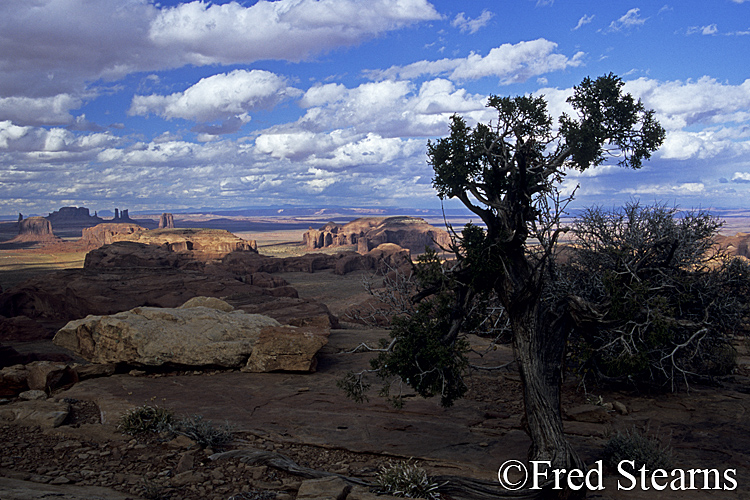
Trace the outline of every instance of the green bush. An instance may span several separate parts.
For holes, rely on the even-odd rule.
[[[623,464],[623,468],[629,472],[637,471],[644,466],[649,470],[660,469],[671,469],[672,459],[672,450],[667,446],[663,446],[656,437],[646,435],[634,428],[623,433],[619,431],[612,436],[605,446],[604,451],[604,463],[615,470],[622,460],[633,460],[635,465],[632,471],[629,464]]]
[[[441,499],[438,490],[439,485],[430,479],[425,470],[410,462],[402,463],[390,464],[381,468],[376,477],[376,483],[380,492],[399,497],[412,498],[421,498],[431,500]]]
[[[158,433],[170,430],[174,419],[172,411],[167,409],[155,406],[144,405],[129,410],[122,415],[118,427],[124,434],[134,435],[151,432]]]

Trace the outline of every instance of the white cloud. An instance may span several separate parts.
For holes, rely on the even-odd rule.
[[[688,28],[687,33],[689,35],[699,33],[703,35],[713,35],[718,33],[718,27],[716,23],[700,27],[696,26]]]
[[[632,8],[625,14],[616,20],[611,22],[609,26],[609,31],[620,31],[629,29],[643,25],[649,19],[640,17],[640,8]]]
[[[342,46],[353,46],[365,40],[418,22],[439,19],[440,15],[427,0],[371,0],[365,3],[354,0],[294,0],[260,1],[248,7],[234,1],[219,5],[197,0],[168,8],[150,0],[34,0],[36,1],[0,1],[0,96],[7,98],[50,98],[67,95],[71,99],[66,108],[49,107],[49,114],[42,113],[43,105],[35,106],[39,113],[28,124],[65,124],[73,119],[65,113],[80,106],[76,100],[97,96],[101,82],[114,81],[134,72],[166,70],[186,65],[239,64],[271,59],[301,61]],[[6,112],[0,119],[18,119],[12,112]]]
[[[525,41],[514,44],[504,44],[490,50],[486,57],[472,52],[467,58],[445,59],[434,61],[422,61],[405,66],[394,66],[386,70],[367,72],[372,79],[414,79],[424,75],[445,75],[453,81],[473,80],[485,77],[499,77],[502,84],[522,82],[534,76],[582,65],[583,52],[578,52],[572,58],[553,52],[558,48],[556,43],[541,38],[530,41]]]
[[[479,17],[474,19],[466,18],[464,12],[460,12],[453,20],[451,23],[452,26],[459,28],[461,32],[466,32],[473,34],[485,27],[494,16],[494,13],[487,10],[484,10]]]
[[[660,123],[669,130],[677,130],[696,124],[712,125],[731,122],[740,123],[750,121],[750,78],[739,85],[733,85],[718,82],[716,79],[705,76],[697,80],[660,82],[652,79],[640,78],[626,83],[625,89],[643,100],[646,106],[655,110]]]
[[[104,147],[113,146],[119,143],[119,139],[108,133],[97,133],[85,135],[80,135],[61,128],[54,128],[48,129],[40,127],[20,126],[8,120],[0,122],[0,153],[7,154],[19,154],[23,156],[10,156],[12,159],[11,164],[15,161],[24,163],[44,155],[50,155],[57,153],[76,155],[80,154],[89,155],[94,155]],[[2,163],[7,165],[9,157],[7,155]]]
[[[489,119],[492,115],[486,110],[486,95],[473,95],[444,78],[424,82],[419,88],[410,82],[388,80],[377,82],[368,82],[351,89],[335,84],[312,87],[299,102],[309,109],[296,123],[280,130],[285,132],[290,128],[296,130],[322,131],[348,128],[360,134],[376,133],[383,137],[429,137],[446,133],[450,115],[457,113],[465,115],[470,121],[485,118]]]
[[[583,15],[579,20],[577,24],[573,29],[573,31],[580,29],[583,26],[592,22],[595,17],[595,15],[590,15],[592,16]]]
[[[750,173],[748,172],[735,172],[731,180],[732,182],[739,183],[750,183]]]
[[[417,22],[440,19],[440,15],[427,0],[374,0],[366,2],[351,0],[279,0],[272,2],[261,0],[248,8],[235,2],[219,5],[196,1],[161,10],[150,26],[149,37],[155,46],[165,51],[175,50],[181,64],[189,63],[201,65],[257,61],[261,59],[280,59],[292,61],[301,61],[317,53],[342,46],[353,45],[373,36]]]
[[[229,73],[219,74],[203,79],[183,92],[179,92],[167,95],[134,96],[129,112],[130,115],[147,115],[153,113],[168,119],[180,118],[200,122],[209,122],[217,120],[233,120],[230,124],[214,128],[215,134],[238,131],[239,123],[249,121],[249,112],[261,109],[270,109],[285,99],[300,95],[301,91],[288,85],[285,79],[275,74],[261,70],[236,70]]]
[[[705,192],[705,185],[701,182],[689,182],[691,183],[669,184],[660,184],[640,185],[635,188],[629,188],[621,190],[620,193],[636,195],[643,195],[645,194],[663,196],[688,195],[696,195]]]
[[[35,98],[25,97],[0,97],[0,120],[10,120],[17,124],[30,125],[57,125],[70,123],[74,120],[69,111],[79,108],[82,104],[81,100],[68,94],[60,94],[55,96]]]

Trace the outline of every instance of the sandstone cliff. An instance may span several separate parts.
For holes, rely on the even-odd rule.
[[[173,214],[169,213],[162,213],[159,219],[158,228],[161,229],[174,229],[175,227],[174,218]]]
[[[331,222],[318,229],[310,229],[303,236],[303,242],[309,250],[334,246],[356,245],[359,253],[364,254],[382,244],[393,243],[416,254],[424,253],[426,247],[434,248],[439,250],[439,246],[446,247],[450,244],[449,234],[445,230],[433,227],[421,218],[401,216],[382,218],[376,217],[360,218],[343,225]]]
[[[104,223],[91,228],[84,229],[82,234],[81,243],[88,251],[117,242],[128,241],[161,246],[172,252],[188,252],[199,254],[204,259],[216,259],[221,258],[229,253],[239,251],[257,251],[257,246],[254,240],[245,240],[225,230],[205,229],[168,229],[148,230],[138,225],[131,223]]]
[[[134,234],[142,231],[146,231],[146,229],[136,224],[128,223],[103,223],[89,228],[83,228],[80,242],[81,242],[87,250],[93,249],[119,241],[123,241],[127,240]]]

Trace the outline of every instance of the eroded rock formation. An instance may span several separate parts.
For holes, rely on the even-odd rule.
[[[61,241],[54,234],[50,221],[43,217],[30,217],[19,222],[19,234],[9,242],[11,243],[18,242],[50,242]]]
[[[148,230],[138,225],[131,223],[104,223],[91,228],[84,229],[82,234],[81,243],[86,249],[91,250],[113,243],[127,241],[162,246],[170,252],[189,252],[200,255],[204,259],[215,259],[220,258],[231,252],[256,251],[257,245],[254,240],[245,240],[225,230],[207,229],[170,229]]]
[[[139,232],[146,231],[146,229],[136,224],[128,223],[103,223],[95,226],[83,229],[80,241],[87,250],[93,249],[119,241],[123,241],[127,240],[134,234]]]
[[[97,216],[91,216],[88,208],[82,207],[63,207],[51,213],[45,218],[52,223],[54,227],[61,227],[76,226],[89,227],[104,222],[104,220]]]
[[[414,217],[398,216],[385,218],[372,217],[368,218],[360,218],[343,225],[331,222],[318,229],[310,229],[303,236],[303,242],[309,250],[334,246],[343,246],[356,245],[359,253],[364,254],[384,243],[393,243],[416,254],[424,253],[426,246],[437,249],[441,246],[446,248],[450,243],[450,238],[447,231],[433,227],[423,219]]]
[[[175,227],[174,218],[173,214],[169,213],[162,213],[159,219],[158,228],[161,229],[174,229]]]

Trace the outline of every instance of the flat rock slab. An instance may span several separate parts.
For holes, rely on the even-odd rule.
[[[5,477],[0,477],[0,499],[5,500],[36,500],[46,498],[53,498],[57,500],[140,500],[140,497],[136,497],[131,494],[126,494],[109,488],[89,486],[65,485],[53,485]]]
[[[452,472],[490,479],[496,476],[497,466],[509,458],[526,456],[529,440],[521,430],[512,428],[520,419],[508,418],[508,427],[483,428],[478,426],[494,404],[467,400],[448,408],[442,408],[436,399],[409,398],[403,410],[395,409],[373,393],[369,403],[358,404],[346,398],[336,384],[346,371],[365,367],[371,354],[335,354],[338,348],[352,348],[373,332],[332,330],[331,343],[321,351],[318,372],[314,374],[222,372],[208,376],[195,375],[152,377],[135,377],[123,375],[83,381],[58,396],[97,401],[105,419],[112,423],[127,409],[145,404],[156,404],[174,409],[178,414],[199,414],[215,422],[228,421],[239,430],[248,431],[277,440],[343,448],[353,451],[426,459],[434,462],[455,464]],[[375,333],[373,339],[388,334],[383,331]]]
[[[9,423],[7,422],[29,426],[38,426],[44,428],[52,428],[59,427],[67,417],[70,409],[67,403],[61,401],[41,400],[32,400],[30,401],[21,401],[13,403],[0,407],[0,422]]]

